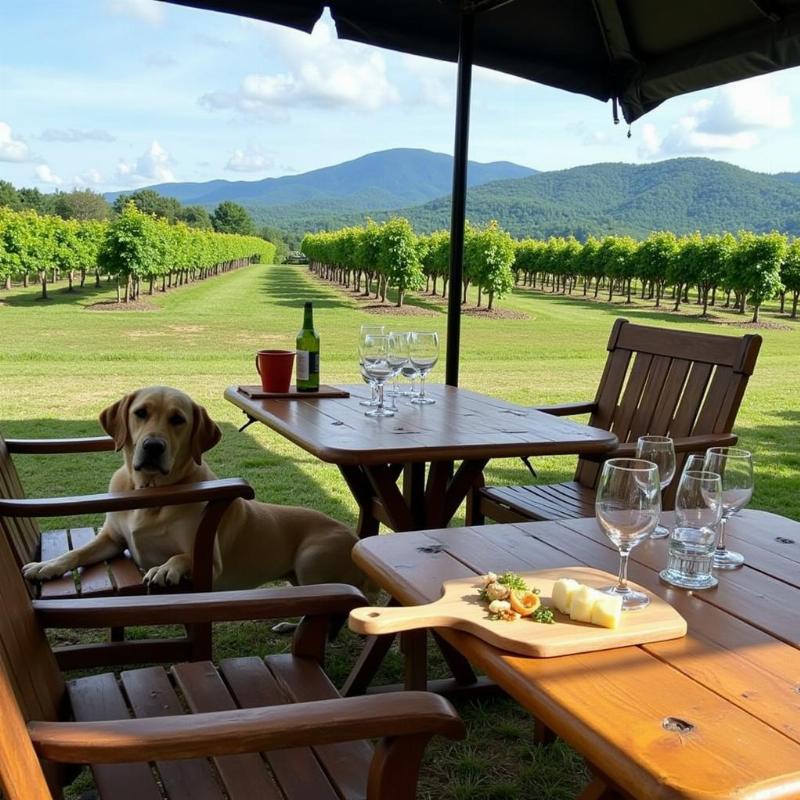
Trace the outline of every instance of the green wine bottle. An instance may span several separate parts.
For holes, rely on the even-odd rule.
[[[313,308],[311,302],[306,302],[304,308],[304,315],[303,326],[296,337],[296,387],[299,392],[317,392],[319,388],[319,368],[320,338],[314,329],[313,322]]]

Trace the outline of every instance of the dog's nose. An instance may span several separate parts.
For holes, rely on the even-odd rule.
[[[159,457],[164,454],[166,447],[166,443],[163,439],[153,437],[146,439],[142,444],[145,455],[151,458]]]

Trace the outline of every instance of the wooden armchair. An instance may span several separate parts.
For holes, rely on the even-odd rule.
[[[61,787],[75,772],[63,765],[90,765],[100,797],[109,800],[224,800],[338,800],[414,800],[419,765],[428,739],[437,734],[461,739],[464,727],[450,703],[436,695],[417,692],[341,698],[321,668],[329,620],[367,602],[357,589],[341,584],[231,592],[60,600],[32,600],[4,539],[0,538],[0,707],[0,793],[5,800],[49,800],[62,797]],[[168,670],[152,666],[64,681],[44,633],[45,628],[87,628],[138,625],[195,624],[280,617],[305,614],[295,636],[291,654],[223,660],[218,669],[210,662],[182,663]],[[375,747],[363,740],[383,737]]]
[[[487,517],[500,522],[548,520],[594,516],[595,488],[603,461],[609,458],[634,456],[638,437],[647,434],[672,436],[678,456],[676,478],[664,494],[664,508],[673,508],[676,485],[687,453],[703,452],[709,447],[734,445],[738,438],[731,433],[749,378],[753,372],[762,340],[759,335],[746,335],[740,338],[636,325],[620,318],[614,323],[607,347],[609,354],[594,401],[543,407],[539,410],[558,416],[590,414],[589,424],[616,433],[620,443],[614,450],[601,456],[581,456],[573,481],[559,484],[504,487],[475,486],[467,501],[467,524],[482,524]]]
[[[245,481],[238,479],[217,480],[185,485],[74,497],[26,499],[11,454],[93,453],[114,450],[114,441],[106,436],[78,439],[24,440],[0,440],[0,538],[5,538],[10,547],[10,555],[17,569],[28,562],[52,558],[88,542],[98,531],[86,527],[40,532],[35,518],[90,514],[121,510],[208,502],[196,535],[191,585],[179,587],[184,591],[210,591],[212,587],[213,548],[217,525],[235,498],[254,498],[253,490]],[[111,642],[66,646],[56,649],[59,663],[65,669],[132,663],[144,659],[155,661],[209,658],[211,651],[211,626],[205,623],[191,626],[185,637],[125,642],[124,628],[111,628]],[[44,599],[71,599],[106,596],[144,594],[147,590],[142,581],[142,573],[128,553],[110,560],[85,567],[61,578],[29,586],[32,595]]]

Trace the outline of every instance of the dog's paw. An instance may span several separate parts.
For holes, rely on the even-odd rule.
[[[161,565],[150,569],[145,574],[143,580],[146,585],[163,587],[172,586],[177,586],[183,578],[188,577],[188,571],[181,565],[176,563],[171,559]]]
[[[62,576],[65,571],[55,560],[41,562],[32,562],[23,566],[22,572],[25,579],[32,582],[47,580]]]

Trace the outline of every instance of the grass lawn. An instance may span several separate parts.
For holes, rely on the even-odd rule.
[[[354,382],[358,376],[355,351],[359,324],[378,321],[397,327],[446,331],[445,315],[404,316],[368,314],[347,292],[317,281],[304,267],[256,266],[143,300],[152,310],[114,311],[89,309],[90,305],[115,298],[112,288],[87,288],[71,294],[54,285],[50,301],[38,301],[36,288],[0,292],[0,432],[10,437],[95,435],[101,431],[96,421],[99,410],[134,388],[158,382],[178,386],[205,405],[224,430],[223,440],[206,458],[219,476],[242,476],[252,483],[262,501],[303,504],[354,523],[356,508],[336,468],[321,463],[260,425],[236,432],[243,419],[239,411],[222,399],[223,388],[233,383],[256,382],[252,354],[262,347],[292,347],[305,299],[315,302],[315,325],[322,338],[322,376],[325,383]],[[659,311],[648,304],[606,304],[518,289],[499,306],[524,313],[526,319],[463,319],[461,385],[528,405],[592,398],[604,363],[606,338],[615,317],[623,315],[642,323],[738,335],[750,328],[698,321],[694,305],[681,314]],[[510,701],[464,703],[459,709],[471,728],[468,740],[455,746],[439,744],[429,749],[420,797],[430,798],[567,798],[587,780],[580,759],[560,743],[539,749],[532,744],[532,721]],[[763,319],[781,326],[757,330],[765,339],[736,427],[742,445],[754,451],[757,475],[753,506],[799,519],[800,425],[797,324],[780,318],[769,308]],[[104,491],[120,457],[104,453],[97,456],[18,458],[30,495],[57,495]],[[221,625],[217,646],[220,656],[287,649],[288,641],[272,634],[264,624]],[[529,483],[530,475],[518,460],[489,464],[487,483]],[[358,642],[345,633],[334,645],[330,668],[336,681],[345,677]],[[571,458],[541,458],[535,463],[542,482],[567,479],[575,465]],[[402,668],[395,652],[385,666],[382,678],[397,680]],[[434,310],[444,308],[441,299],[418,299],[411,303]],[[718,309],[720,322],[739,322],[742,318]],[[431,377],[442,379],[443,364]]]

